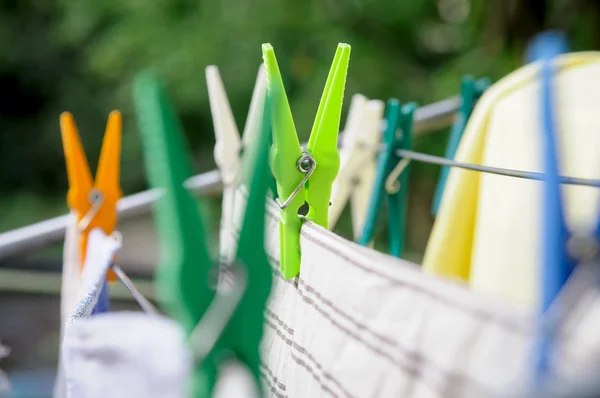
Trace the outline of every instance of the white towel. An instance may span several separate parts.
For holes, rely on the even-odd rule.
[[[265,314],[265,336],[262,343],[264,388],[276,397],[307,397],[323,396],[346,397],[474,397],[497,396],[528,382],[532,368],[532,318],[529,312],[473,292],[461,285],[422,273],[418,267],[349,242],[309,222],[305,222],[301,234],[302,261],[300,274],[296,281],[283,279],[279,271],[278,209],[274,201],[268,201],[266,246],[271,263],[274,287]],[[557,374],[568,376],[588,367],[591,359],[599,358],[600,339],[596,333],[599,317],[593,317],[590,308],[600,308],[596,296],[590,296],[597,304],[582,303],[582,314],[570,326],[556,358]],[[245,199],[245,189],[239,189],[236,196],[236,204]],[[238,239],[235,227],[229,234],[232,241]]]
[[[62,348],[62,361],[66,398],[174,397],[185,396],[185,382],[188,378],[191,368],[185,346],[184,335],[180,327],[166,318],[137,312],[107,313],[89,317],[97,301],[105,280],[106,273],[116,252],[121,246],[120,240],[112,236],[106,236],[99,228],[89,232],[86,262],[79,282],[80,287],[77,297],[77,303],[72,307],[71,314],[67,317]]]
[[[191,363],[187,354],[183,330],[174,322],[161,316],[154,316],[138,312],[115,312],[99,314],[84,320],[77,321],[68,328],[63,349],[68,397],[73,398],[131,398],[135,397],[162,398],[186,398],[187,382],[190,376]]]

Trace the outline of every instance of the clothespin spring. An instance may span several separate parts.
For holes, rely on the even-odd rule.
[[[400,191],[401,186],[399,178],[405,170],[412,160],[407,158],[402,158],[400,162],[395,166],[386,179],[385,184],[385,189],[388,194],[394,194]]]
[[[94,188],[90,191],[88,199],[91,205],[92,205],[90,209],[80,221],[77,226],[79,232],[85,231],[102,206],[104,199],[104,195],[97,189]]]
[[[297,162],[297,167],[299,171],[306,175],[304,177],[302,180],[294,190],[285,202],[281,203],[278,197],[275,200],[278,205],[281,209],[285,209],[292,201],[301,189],[307,182],[314,172],[317,166],[317,162],[308,152],[304,152]]]
[[[115,274],[119,279],[126,287],[130,292],[136,301],[138,303],[145,313],[149,313],[158,316],[159,312],[156,308],[139,290],[131,280],[120,267],[116,264],[112,262],[111,268]]]

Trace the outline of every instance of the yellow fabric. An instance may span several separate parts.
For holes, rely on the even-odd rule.
[[[473,289],[496,295],[527,306],[535,304],[537,299],[537,276],[540,259],[539,255],[540,205],[539,182],[481,173],[453,168],[449,174],[440,209],[429,240],[423,263],[424,271],[466,281]],[[507,76],[491,87],[479,101],[469,121],[455,156],[456,161],[531,171],[542,171],[540,159],[541,130],[539,124],[539,64],[531,64],[523,67]],[[600,109],[600,52],[563,54],[557,61],[556,94],[562,161],[560,174],[579,177],[600,178],[600,161],[592,168],[593,159],[600,151],[600,116],[594,120],[595,112],[589,109]],[[591,201],[599,190],[591,188],[570,187],[565,192],[568,203],[567,216],[579,209],[579,220],[591,215],[582,208],[592,206]],[[583,156],[588,161],[574,165]],[[584,194],[570,195],[573,189]]]

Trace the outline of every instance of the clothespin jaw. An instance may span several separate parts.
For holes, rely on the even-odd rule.
[[[476,102],[487,88],[491,85],[491,80],[487,78],[483,78],[476,81],[471,76],[467,75],[462,78],[460,92],[461,104],[451,129],[445,155],[445,159],[454,159],[458,147],[469,118]],[[449,166],[443,166],[440,172],[440,176],[436,188],[432,205],[432,213],[434,217],[437,216],[443,193],[450,170]]]
[[[403,107],[397,99],[390,99],[387,104],[385,117],[386,123],[383,139],[385,149],[381,151],[378,159],[377,170],[373,187],[372,197],[362,235],[358,240],[359,245],[367,246],[373,238],[384,196],[387,196],[388,210],[388,223],[389,235],[388,240],[390,254],[399,257],[403,251],[408,189],[408,174],[409,168],[408,163],[401,165],[402,159],[396,153],[397,149],[412,149],[412,131],[413,115],[416,108],[416,104],[408,104]],[[393,184],[388,184],[390,177]]]
[[[273,143],[270,154],[271,169],[276,180],[281,209],[280,222],[281,265],[284,278],[288,279],[298,275],[300,264],[300,231],[302,222],[298,215],[298,211],[305,201],[309,204],[308,219],[326,228],[328,223],[328,209],[332,186],[339,169],[339,152],[337,148],[337,141],[343,96],[351,46],[339,43],[309,139],[306,155],[302,153],[274,51],[270,44],[262,44],[263,58],[267,74],[267,88],[271,112]]]
[[[278,65],[273,48],[270,44],[262,44],[262,50],[267,80],[267,95],[270,108],[273,143],[270,152],[270,167],[276,181],[278,197],[285,203],[296,190],[295,195],[286,207],[280,210],[280,222],[279,226],[280,240],[280,257],[281,271],[285,279],[292,278],[298,274],[300,265],[300,233],[302,221],[298,216],[298,211],[305,201],[305,188],[302,182],[304,175],[295,164],[303,157],[300,145]]]
[[[212,65],[207,67],[205,71],[209,96],[210,105],[214,127],[216,141],[214,149],[214,155],[215,161],[221,172],[223,183],[230,186],[240,166],[239,157],[242,146],[239,132],[237,128],[218,67]]]
[[[120,165],[121,151],[122,117],[120,111],[112,111],[109,116],[104,137],[95,181],[92,181],[92,176],[73,116],[67,112],[62,113],[60,117],[60,125],[67,170],[69,189],[67,196],[68,205],[77,215],[77,219],[80,229],[80,258],[82,266],[85,261],[88,233],[94,228],[101,228],[105,234],[110,235],[115,229],[117,222],[117,202],[122,196],[120,185]],[[114,276],[110,270],[108,278],[114,280]]]
[[[260,132],[249,127],[256,124],[254,119],[259,118],[258,123],[262,122],[261,118],[263,113],[261,107],[264,103],[264,98],[266,94],[266,79],[263,64],[259,68],[253,92],[247,119],[241,140],[231,109],[218,67],[213,65],[207,67],[205,71],[216,140],[214,151],[215,160],[221,172],[223,181],[227,185],[232,184],[240,166],[240,155],[243,149],[249,146]]]
[[[186,331],[190,333],[202,317],[214,295],[209,277],[213,265],[206,242],[206,236],[196,202],[184,186],[184,182],[192,173],[183,141],[183,133],[172,108],[159,81],[152,74],[141,74],[135,81],[134,98],[144,150],[144,158],[150,185],[162,192],[156,208],[156,222],[161,245],[161,257],[156,279],[158,293],[161,300],[174,317],[180,321]]]
[[[337,145],[346,79],[351,49],[348,44],[340,43],[337,48],[313,126],[307,148],[317,163],[314,173],[308,181],[306,193],[306,201],[309,205],[308,219],[327,229],[328,225],[328,213],[333,183],[339,171],[340,165],[340,157]]]

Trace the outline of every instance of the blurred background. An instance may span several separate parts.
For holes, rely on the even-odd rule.
[[[307,139],[337,42],[352,44],[343,121],[353,93],[384,100],[391,97],[423,104],[458,95],[461,76],[488,77],[495,81],[523,64],[523,51],[528,39],[542,29],[559,28],[568,33],[574,51],[599,49],[600,45],[600,1],[580,0],[205,0],[0,0],[0,232],[67,213],[67,183],[58,117],[65,110],[74,113],[91,167],[95,171],[108,112],[120,108],[124,117],[121,184],[125,195],[147,189],[132,101],[132,79],[143,69],[151,68],[162,77],[186,131],[197,174],[215,169],[213,152],[214,136],[203,68],[213,63],[219,66],[240,132],[243,127],[261,55],[260,44],[270,42],[275,48],[300,137]],[[15,397],[50,397],[58,353],[59,298],[62,245],[24,253],[0,261],[0,341],[12,351],[0,364],[12,381]],[[431,165],[414,164],[410,189],[406,258],[419,262],[433,222],[430,209],[439,167]],[[150,213],[126,221],[119,226],[125,237],[124,268],[150,292],[155,253]],[[417,150],[443,156],[448,131],[419,138],[415,143]],[[212,214],[212,229],[216,240],[220,199],[217,194],[201,203],[207,214]],[[137,308],[126,293],[116,291],[113,308]],[[346,215],[335,232],[350,237],[350,223]],[[377,248],[385,251],[385,230],[382,225]]]

